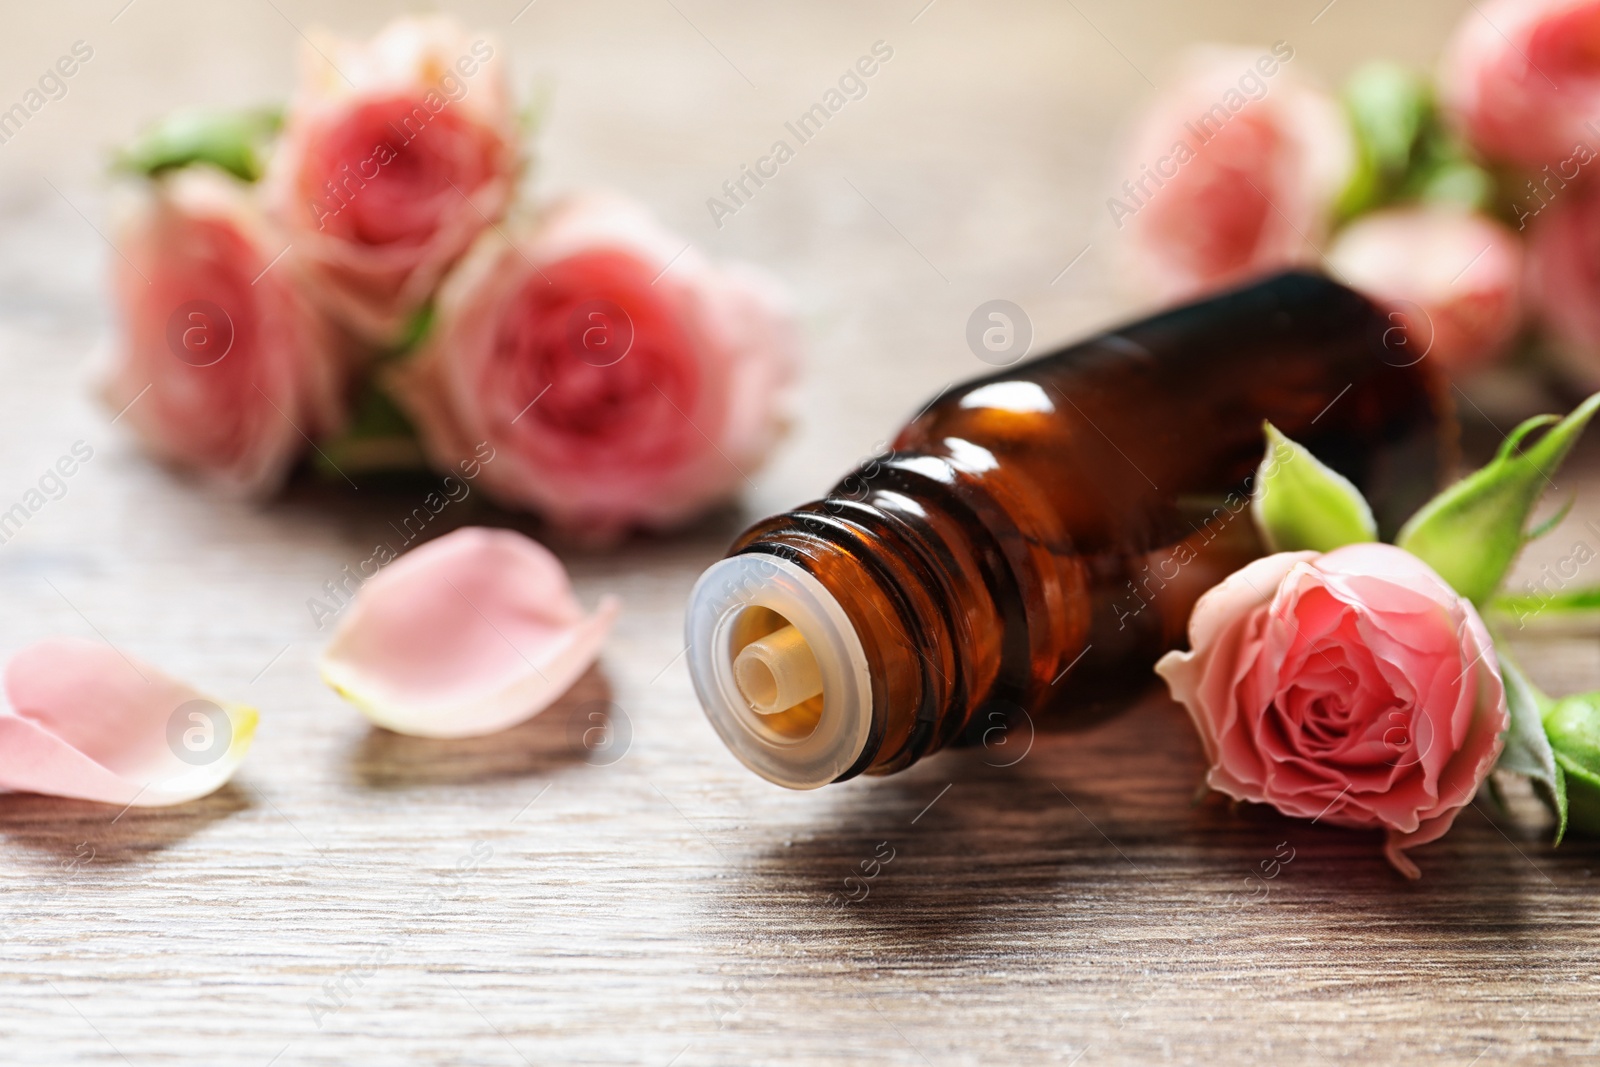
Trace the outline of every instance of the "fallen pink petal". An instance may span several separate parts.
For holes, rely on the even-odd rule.
[[[150,807],[177,804],[206,796],[227,782],[251,745],[258,717],[254,708],[217,702],[190,686],[103,644],[72,638],[50,638],[25,647],[4,668],[4,689],[8,707],[0,711],[0,788],[130,806]]]
[[[582,610],[562,563],[543,546],[516,532],[472,527],[454,531],[405,555],[365,584],[322,655],[323,679],[376,724],[403,734],[440,738],[480,737],[526,721],[554,703],[594,662],[621,605],[614,597],[604,598],[592,614]]]

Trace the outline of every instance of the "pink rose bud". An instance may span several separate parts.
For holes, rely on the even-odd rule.
[[[339,421],[342,353],[335,331],[302,296],[303,286],[282,254],[285,242],[258,213],[249,187],[209,167],[192,167],[131,188],[114,208],[113,292],[120,322],[102,398],[117,420],[131,427],[152,455],[234,492],[259,493],[276,488],[312,439],[335,428]]]
[[[1521,314],[1523,257],[1521,245],[1510,230],[1498,222],[1455,206],[1393,208],[1360,218],[1340,233],[1327,254],[1338,278],[1391,309],[1392,320],[1404,330],[1405,349],[1390,347],[1394,351],[1433,359],[1456,373],[1481,367],[1502,353],[1518,328]]]
[[[1591,184],[1562,191],[1538,216],[1529,227],[1527,291],[1531,309],[1549,335],[1553,351],[1585,388],[1600,389],[1600,187]]]
[[[682,523],[751,483],[750,477],[785,429],[781,399],[794,364],[794,330],[765,281],[715,266],[684,241],[663,231],[639,206],[618,198],[590,195],[558,203],[531,227],[511,232],[512,242],[488,232],[441,289],[436,322],[422,349],[389,377],[390,390],[421,430],[424,446],[438,465],[451,468],[487,443],[494,458],[482,464],[481,485],[504,504],[538,511],[557,525],[603,539],[631,527],[663,528]]]
[[[1290,69],[1294,49],[1282,41],[1268,50],[1203,49],[1190,55],[1177,82],[1156,101],[1139,124],[1122,170],[1123,182],[1107,206],[1115,225],[1126,232],[1125,263],[1130,282],[1172,301],[1227,286],[1248,277],[1316,259],[1316,246],[1327,231],[1336,200],[1353,170],[1354,148],[1348,124],[1334,99],[1300,81]]]
[[[1594,149],[1600,142],[1593,122],[1600,113],[1600,52],[1592,44],[1600,35],[1600,3],[1595,0],[1487,0],[1468,11],[1446,53],[1441,73],[1443,103],[1466,138],[1487,159],[1536,169],[1566,161],[1579,143]]]
[[[368,44],[328,40],[307,51],[301,89],[288,114],[283,139],[266,177],[274,213],[288,231],[294,254],[315,282],[313,290],[334,314],[371,341],[392,342],[481,230],[500,218],[511,199],[520,164],[516,118],[502,58],[491,40],[467,34],[447,18],[395,20]]]
[[[1176,700],[1187,706],[1211,764],[1206,783],[1235,799],[1269,804],[1288,815],[1345,827],[1385,829],[1387,856],[1409,878],[1419,873],[1401,850],[1442,837],[1495,765],[1509,718],[1494,647],[1476,610],[1419,558],[1391,545],[1363,542],[1325,553],[1285,552],[1257,560],[1202,596],[1188,623],[1192,651],[1168,653],[1157,666]]]

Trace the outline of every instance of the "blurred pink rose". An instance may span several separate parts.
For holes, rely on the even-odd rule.
[[[1284,267],[1310,261],[1330,224],[1333,206],[1351,174],[1355,150],[1348,125],[1334,100],[1295,78],[1285,65],[1293,59],[1293,49],[1281,41],[1270,50],[1201,49],[1190,55],[1177,82],[1158,99],[1139,123],[1123,168],[1127,179],[1107,206],[1114,223],[1127,233],[1125,260],[1132,283],[1165,299],[1186,298]]]
[[[137,187],[115,208],[113,243],[122,256],[113,260],[113,291],[120,322],[102,398],[153,454],[173,465],[237,492],[263,492],[276,488],[312,439],[339,424],[342,351],[337,333],[302,295],[304,286],[288,262],[275,262],[285,244],[258,213],[249,187],[209,167],[190,167]]]
[[[1285,814],[1348,827],[1385,829],[1389,861],[1410,878],[1419,873],[1401,850],[1442,837],[1499,757],[1509,718],[1494,648],[1478,613],[1422,561],[1393,545],[1356,543],[1322,555],[1312,552],[1281,553],[1255,561],[1202,596],[1188,624],[1192,651],[1168,653],[1157,666],[1176,700],[1187,706],[1211,764],[1207,784],[1236,799],[1270,804]]]
[[[1447,50],[1441,73],[1443,103],[1469,141],[1486,159],[1538,169],[1567,159],[1580,142],[1595,147],[1600,139],[1592,125],[1600,111],[1600,0],[1487,0],[1468,11]]]
[[[605,538],[632,526],[663,528],[682,522],[738,491],[785,430],[780,397],[793,372],[793,327],[762,280],[714,266],[628,201],[590,194],[560,203],[508,242],[488,232],[440,291],[437,320],[422,350],[391,374],[391,389],[421,429],[425,447],[438,464],[451,466],[486,441],[496,458],[483,466],[482,484],[502,502],[538,511],[558,525]]]
[[[1339,278],[1390,308],[1418,358],[1431,357],[1453,372],[1464,372],[1484,365],[1503,352],[1520,323],[1522,295],[1523,251],[1515,234],[1502,224],[1476,213],[1444,206],[1394,208],[1363,216],[1340,233],[1327,255]]]
[[[329,40],[306,52],[302,87],[288,114],[282,142],[269,164],[266,180],[274,213],[289,231],[295,257],[304,263],[319,296],[331,311],[370,341],[390,342],[431,295],[443,275],[485,227],[502,216],[511,200],[520,167],[517,121],[503,66],[491,41],[469,36],[447,18],[395,20],[368,44]]]
[[[1600,388],[1600,186],[1592,185],[1566,190],[1541,212],[1529,230],[1527,291],[1531,309],[1551,337],[1554,351],[1587,388]]]

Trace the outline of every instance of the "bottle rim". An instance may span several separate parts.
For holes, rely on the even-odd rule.
[[[779,785],[793,789],[813,789],[837,780],[856,764],[869,743],[873,718],[872,679],[865,650],[848,614],[824,584],[798,564],[770,553],[748,552],[725,558],[704,571],[689,597],[684,626],[691,679],[709,721],[730,751],[754,772]],[[767,717],[753,709],[740,691],[733,671],[741,618],[754,609],[767,609],[798,629],[814,655],[822,680],[821,711],[814,728],[800,737],[774,729]]]

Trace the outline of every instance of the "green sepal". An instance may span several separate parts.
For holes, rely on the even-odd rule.
[[[550,114],[555,95],[555,83],[547,77],[541,76],[529,83],[529,90],[525,98],[526,102],[518,113],[518,124],[524,141],[531,141],[541,135]]]
[[[1551,532],[1567,517],[1575,503],[1577,497],[1569,496],[1568,500],[1554,513],[1528,530],[1526,536],[1526,541],[1530,542],[1542,538]]]
[[[151,177],[191,164],[204,163],[218,167],[247,182],[255,182],[263,175],[269,142],[282,126],[282,112],[276,109],[233,110],[192,108],[175,111],[144,130],[115,158],[116,168]]]
[[[370,382],[361,389],[348,424],[343,431],[320,445],[313,463],[318,474],[331,481],[341,481],[355,473],[400,473],[427,470],[426,458],[420,446],[415,429],[401,410],[381,388]]]
[[[1545,711],[1543,723],[1558,765],[1565,775],[1569,797],[1571,826],[1576,830],[1589,834],[1600,834],[1600,693],[1592,692],[1567,697],[1556,701]]]
[[[401,334],[392,351],[385,353],[384,358],[397,358],[408,354],[424,341],[431,330],[436,318],[436,306],[431,300],[415,312],[404,324]]]
[[[1495,180],[1486,170],[1465,159],[1447,158],[1430,165],[1423,165],[1414,176],[1415,194],[1419,200],[1429,203],[1455,204],[1474,209],[1482,209],[1489,204],[1495,191]]]
[[[1346,83],[1342,97],[1356,145],[1356,165],[1338,206],[1338,215],[1345,220],[1379,207],[1393,199],[1409,170],[1414,149],[1432,105],[1428,82],[1410,69],[1393,63],[1375,62],[1359,67]]]
[[[1510,721],[1504,737],[1504,746],[1495,769],[1528,777],[1558,820],[1554,843],[1559,844],[1567,830],[1569,805],[1564,776],[1545,726],[1545,717],[1554,705],[1550,698],[1533,686],[1502,650],[1500,664]]]
[[[1600,404],[1599,392],[1588,399],[1563,420],[1550,415],[1529,419],[1514,430],[1491,462],[1434,497],[1406,523],[1395,543],[1428,563],[1460,594],[1481,605],[1494,594],[1529,536],[1525,531],[1528,517],[1559,466]],[[1546,425],[1550,428],[1533,444],[1523,447],[1530,433]]]
[[[1267,422],[1263,424],[1267,443],[1266,453],[1258,470],[1251,506],[1256,525],[1270,551],[1328,551],[1347,544],[1376,541],[1377,526],[1369,505],[1355,486]]]
[[[1586,769],[1559,751],[1556,755],[1558,768],[1564,775],[1569,803],[1569,825],[1574,832],[1591,836],[1600,834],[1600,776]]]

